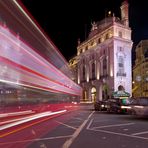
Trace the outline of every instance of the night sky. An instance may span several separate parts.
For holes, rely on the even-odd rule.
[[[76,53],[77,41],[79,37],[82,42],[86,38],[90,30],[91,22],[95,21],[99,21],[105,17],[106,12],[110,11],[114,12],[115,16],[120,17],[120,7],[123,0],[89,0],[85,1],[69,0],[68,1],[64,0],[55,0],[51,2],[50,0],[20,0],[25,6],[40,26],[54,43],[62,54],[68,60],[73,57]],[[148,39],[148,13],[147,0],[128,0],[129,4],[129,23],[132,30],[132,39],[134,43],[134,47],[141,39]],[[132,53],[133,51],[133,60],[135,55],[134,53],[134,49],[133,47]]]

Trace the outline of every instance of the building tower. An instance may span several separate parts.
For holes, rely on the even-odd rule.
[[[93,102],[99,100],[107,99],[111,96],[113,92],[118,90],[119,86],[122,86],[126,92],[132,94],[132,78],[131,51],[133,43],[131,39],[131,30],[129,26],[128,13],[128,5],[127,1],[124,1],[121,6],[121,19],[110,14],[109,16],[98,22],[93,22],[91,30],[86,40],[78,44],[77,49],[77,55],[75,58],[77,65],[76,64],[77,70],[77,83],[81,85],[83,89],[83,96],[82,101],[88,101]]]
[[[129,25],[129,17],[128,13],[129,15],[128,9],[129,11],[128,4],[127,0],[123,2],[120,8],[121,10],[121,20],[122,20],[124,25],[128,27]]]

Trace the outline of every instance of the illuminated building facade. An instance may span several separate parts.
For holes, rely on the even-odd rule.
[[[135,64],[133,68],[133,96],[135,97],[139,97],[144,96],[148,97],[148,40],[141,40],[137,46],[136,47],[136,57]]]
[[[111,96],[112,92],[117,91],[119,86],[123,86],[126,92],[132,94],[132,80],[131,51],[133,43],[131,39],[131,30],[129,26],[128,11],[128,2],[124,1],[121,5],[121,19],[117,17],[113,14],[113,16],[110,11],[108,17],[104,18],[101,22],[93,22],[92,27],[87,39],[82,42],[78,41],[77,52],[77,56],[74,58],[77,62],[77,82],[83,89],[83,96],[82,101],[88,101],[93,102],[97,100],[101,100],[109,98]]]

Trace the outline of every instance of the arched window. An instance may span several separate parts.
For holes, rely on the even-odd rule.
[[[91,92],[92,102],[95,102],[96,100],[96,88],[94,87],[92,87]]]

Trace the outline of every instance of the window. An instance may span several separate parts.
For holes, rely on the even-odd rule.
[[[104,58],[103,63],[103,69],[106,69],[107,67],[107,62],[106,58]]]
[[[117,58],[117,68],[118,68],[117,72],[117,76],[119,76],[124,77],[122,76],[126,77],[126,74],[124,70],[124,59],[125,61],[124,57],[125,59],[124,49],[122,47],[118,47]]]
[[[122,32],[120,30],[118,36],[122,38]]]
[[[106,76],[107,74],[107,59],[105,57],[103,60],[103,75]]]
[[[145,49],[144,52],[144,58],[148,58],[148,49]]]
[[[123,57],[121,56],[119,56],[119,60],[118,64],[119,68],[123,68],[124,66],[123,62],[124,63]]]
[[[92,63],[92,79],[95,79],[95,63]]]
[[[83,64],[83,80],[85,80],[85,66]]]
[[[119,73],[124,73],[124,62],[123,64],[124,61],[122,56],[119,56],[118,64],[119,68]]]

